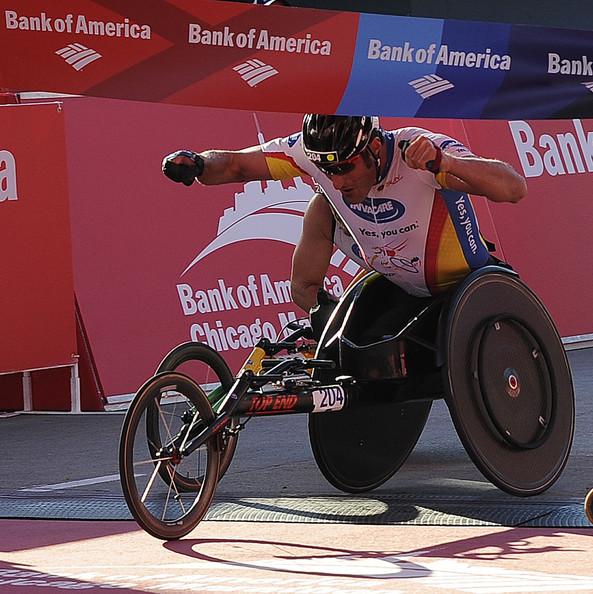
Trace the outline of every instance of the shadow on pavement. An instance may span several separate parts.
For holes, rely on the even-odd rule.
[[[425,578],[431,575],[431,569],[421,562],[429,558],[488,561],[497,561],[505,559],[519,559],[527,556],[579,552],[584,550],[572,548],[570,542],[576,536],[589,536],[591,532],[584,530],[561,530],[513,528],[508,530],[447,542],[431,547],[407,550],[378,550],[343,548],[302,544],[294,542],[271,540],[239,539],[191,539],[163,543],[163,547],[172,552],[199,560],[224,564],[230,567],[327,577],[353,577],[352,573],[339,573],[340,561],[377,561],[377,564],[361,564],[355,577],[373,579],[404,579]],[[265,559],[249,560],[236,560],[238,548],[255,549],[259,546],[276,551]],[[211,546],[230,551],[227,556],[207,554],[204,550]],[[558,539],[557,544],[538,546],[536,540],[541,537]]]

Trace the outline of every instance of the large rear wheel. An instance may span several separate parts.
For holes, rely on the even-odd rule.
[[[563,345],[551,317],[535,294],[512,273],[496,267],[488,267],[475,272],[460,285],[450,307],[447,325],[445,353],[446,359],[445,373],[446,399],[458,434],[466,450],[482,474],[495,485],[506,492],[520,496],[536,495],[546,490],[560,477],[568,458],[574,434],[574,399],[570,369]]]
[[[330,484],[343,491],[351,493],[365,492],[377,488],[391,478],[403,464],[412,451],[422,432],[429,414],[432,402],[424,401],[401,403],[387,401],[354,407],[343,411],[313,414],[309,415],[309,433],[312,450],[318,467]],[[372,399],[372,389],[368,389],[368,399]]]
[[[337,368],[331,372],[316,370],[313,377],[323,384],[335,382],[336,375],[353,375],[358,381],[360,403],[338,412],[317,413],[309,415],[309,433],[311,446],[317,466],[330,484],[343,491],[353,493],[365,492],[377,488],[391,478],[405,462],[419,439],[428,417],[433,397],[441,396],[419,387],[414,396],[426,399],[404,402],[396,400],[400,384],[369,380],[370,375],[364,375],[369,369],[380,370],[399,367],[399,344],[390,342],[380,360],[361,349],[347,361],[340,340],[346,336],[352,345],[368,345],[374,343],[376,334],[397,333],[429,302],[408,295],[389,281],[375,273],[370,273],[351,286],[334,311],[320,342],[316,358],[335,360]],[[380,375],[374,379],[383,380],[389,379]]]

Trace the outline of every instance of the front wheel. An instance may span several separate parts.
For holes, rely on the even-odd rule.
[[[167,540],[180,538],[195,528],[209,508],[217,484],[220,460],[219,446],[216,435],[189,455],[181,454],[187,440],[214,421],[214,414],[205,394],[198,384],[183,374],[166,372],[154,376],[141,387],[131,404],[125,417],[120,438],[119,459],[120,478],[125,499],[134,518],[143,529],[155,537]],[[159,444],[152,442],[150,435],[156,421],[158,426]],[[185,491],[178,486],[183,483],[191,484],[194,488]]]
[[[207,345],[199,342],[187,342],[174,347],[164,358],[156,372],[179,371],[191,377],[204,391],[214,411],[218,412],[218,407],[234,382],[234,377],[225,361],[218,352]],[[223,432],[221,440],[221,457],[219,473],[219,480],[224,476],[233,458],[237,443],[238,436],[237,427],[240,419],[232,419],[228,426]],[[158,425],[153,423],[152,443],[160,444],[160,437],[158,433]],[[185,490],[193,490],[194,486],[190,483],[180,482],[179,488]]]

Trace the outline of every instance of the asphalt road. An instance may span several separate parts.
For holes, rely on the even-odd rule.
[[[121,494],[118,480],[117,447],[123,415],[119,413],[73,415],[21,415],[0,419],[0,457],[1,495],[47,493],[72,497],[91,493],[97,496]],[[320,496],[342,494],[328,483],[317,468],[308,441],[306,414],[281,417],[253,418],[241,434],[236,455],[217,492],[216,500],[250,497]],[[372,493],[377,496],[386,495],[462,497],[495,504],[518,499],[493,487],[475,467],[465,452],[457,436],[444,401],[436,401],[419,443],[402,468],[385,484]],[[568,352],[574,379],[577,414],[575,440],[569,461],[562,476],[552,488],[532,500],[560,503],[582,499],[593,483],[593,348]],[[42,486],[48,491],[28,491]]]

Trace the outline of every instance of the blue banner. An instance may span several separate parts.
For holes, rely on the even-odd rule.
[[[0,91],[47,91],[156,102],[275,112],[306,112],[476,119],[521,119],[584,118],[593,115],[593,32],[516,25],[367,14],[203,0],[187,3],[99,0],[0,0]]]

